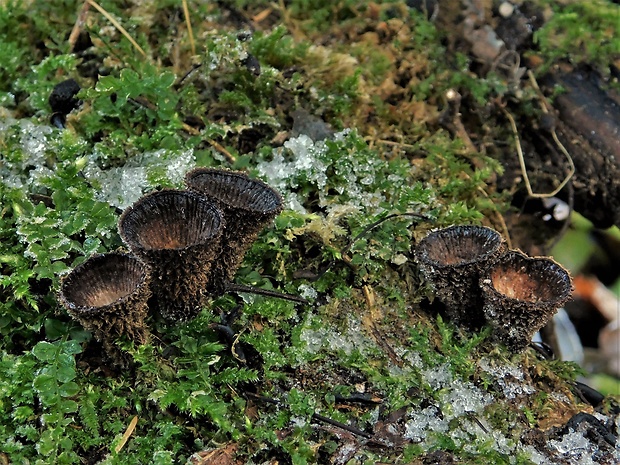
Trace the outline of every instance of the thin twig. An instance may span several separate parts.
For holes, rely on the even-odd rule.
[[[184,14],[186,22],[186,26],[188,30],[188,34],[189,38],[192,56],[196,55],[195,45],[193,31],[191,23],[188,5],[186,0],[182,0]]]
[[[236,162],[236,158],[224,147],[216,141],[210,138],[206,137],[204,138],[210,145],[224,156],[230,164],[234,164]],[[183,129],[190,134],[198,136],[200,135],[200,131],[197,129],[183,122],[182,124]]]
[[[73,28],[68,39],[68,42],[70,46],[70,50],[73,50],[77,41],[83,26],[90,7],[90,3],[86,0],[83,4],[79,14],[77,18]]]
[[[255,294],[264,296],[277,298],[303,304],[309,304],[308,300],[301,297],[290,294],[277,292],[256,287],[233,283],[227,283],[225,289],[228,292],[238,292]]]
[[[131,36],[121,25],[118,21],[117,21],[103,8],[99,4],[93,0],[87,0],[87,2],[103,15],[109,22],[121,32],[140,53],[145,57],[147,56],[146,52],[139,45]]]
[[[312,414],[312,419],[316,421],[326,423],[367,439],[371,439],[372,435],[359,429],[337,421],[325,416],[315,413]],[[275,399],[245,391],[245,395],[250,397],[257,401],[271,404],[279,406],[284,406],[288,407],[286,404],[276,399]],[[377,444],[383,444],[377,441],[376,440]]]

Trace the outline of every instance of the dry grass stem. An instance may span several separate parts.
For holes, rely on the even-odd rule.
[[[99,12],[115,27],[120,31],[139,52],[146,58],[146,53],[140,46],[122,26],[118,21],[117,21],[103,8],[97,3],[93,0],[86,0],[92,6]]]

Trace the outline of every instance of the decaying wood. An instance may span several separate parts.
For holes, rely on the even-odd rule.
[[[541,80],[541,87],[547,98],[548,112],[539,120],[523,111],[516,92],[503,102],[517,122],[519,142],[522,146],[529,177],[536,192],[553,192],[570,171],[564,151],[568,152],[575,166],[575,172],[569,185],[563,188],[556,196],[574,205],[574,209],[590,220],[596,227],[605,228],[620,224],[620,98],[595,71],[584,65],[576,68],[567,65],[552,68]],[[477,64],[471,69],[483,77],[492,70],[504,77],[509,87],[518,90],[530,85],[525,77],[527,69],[525,53],[536,49],[532,37],[533,29],[542,25],[540,12],[533,12],[529,17],[523,13],[528,8],[526,3],[510,17],[503,18],[493,10],[491,2],[479,0],[448,0],[441,10],[436,24],[448,34],[449,49],[469,54]],[[517,193],[523,186],[523,169],[516,163],[514,146],[507,146],[500,158],[506,169],[503,179],[498,179],[498,189]],[[469,124],[467,128],[472,140],[479,140],[485,128]],[[509,128],[509,121],[501,116],[504,111],[502,106],[495,114],[498,124]],[[515,58],[511,67],[505,63],[507,57]],[[558,85],[564,90],[558,94]]]
[[[602,228],[620,224],[620,97],[610,90],[605,88],[605,83],[595,72],[586,68],[565,71],[559,69],[547,75],[543,82],[550,91],[556,86],[560,86],[566,91],[554,98],[554,106],[558,112],[558,123],[555,128],[559,138],[571,154],[577,169],[572,183],[575,189],[575,209],[593,222],[595,226]]]

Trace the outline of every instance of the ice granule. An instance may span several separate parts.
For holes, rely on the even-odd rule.
[[[35,180],[43,176],[48,176],[53,173],[46,165],[46,152],[49,147],[49,139],[54,130],[48,125],[37,125],[28,120],[24,119],[18,121],[9,117],[8,119],[0,121],[0,132],[5,132],[10,128],[14,126],[18,126],[20,141],[20,148],[22,152],[22,158],[19,163],[4,164],[0,164],[0,176],[6,186],[14,188],[21,188],[25,185],[30,185],[35,184]]]
[[[320,156],[325,152],[326,148],[324,142],[315,143],[305,134],[285,141],[284,147],[290,151],[290,158],[285,159],[284,149],[274,149],[272,161],[260,163],[257,167],[260,176],[271,186],[280,192],[286,199],[290,194],[291,189],[297,188],[296,177],[301,176],[305,177],[307,181],[315,183],[319,191],[323,189],[327,183],[326,165],[320,160]]]
[[[421,411],[411,413],[411,418],[405,425],[405,429],[404,438],[413,441],[414,443],[421,442],[425,440],[429,432],[444,432],[448,430],[448,420],[442,417],[440,410],[435,406],[429,406]]]
[[[381,192],[366,192],[360,186],[371,186],[375,179],[374,174],[376,166],[381,161],[362,163],[354,157],[350,159],[352,165],[339,165],[336,161],[328,165],[324,157],[328,148],[324,140],[315,142],[307,135],[302,134],[287,140],[284,144],[284,148],[274,149],[271,161],[259,163],[257,167],[260,176],[271,186],[282,194],[285,207],[304,213],[305,209],[302,205],[305,199],[300,199],[294,191],[298,186],[300,180],[314,184],[318,192],[320,206],[328,208],[335,203],[333,194],[328,195],[326,187],[328,180],[327,173],[328,169],[333,169],[336,175],[341,176],[346,182],[342,185],[332,186],[339,195],[345,195],[350,200],[338,199],[338,204],[353,208],[365,207],[370,209],[369,214],[377,215],[383,210],[380,206],[385,200],[385,195]],[[334,135],[333,141],[343,141],[350,131],[344,130]]]
[[[470,382],[454,381],[449,388],[442,392],[441,399],[443,406],[442,410],[447,419],[455,418],[468,413],[476,413],[480,411],[493,400],[492,396],[478,388]]]
[[[529,457],[532,462],[537,465],[552,465],[555,463],[551,461],[547,457],[540,453],[534,446],[529,445],[520,448],[522,452],[526,453]]]
[[[424,363],[419,353],[418,352],[410,351],[406,351],[405,355],[398,354],[402,358],[411,364],[413,368],[421,369],[424,367]]]
[[[549,396],[551,400],[552,400],[565,403],[570,405],[571,401],[564,393],[558,392],[552,392]]]
[[[290,420],[292,425],[295,427],[304,428],[302,427],[306,426],[307,422],[305,418],[293,416]]]
[[[172,184],[177,185],[181,184],[184,180],[185,174],[194,167],[195,163],[193,150],[187,150],[172,157],[162,157],[162,163],[165,163],[166,167],[166,173],[169,180]],[[161,150],[154,153],[166,154],[166,151]]]
[[[432,367],[422,371],[422,377],[424,381],[430,385],[433,390],[437,390],[449,385],[453,379],[449,364],[445,363],[437,367]]]
[[[153,152],[148,152],[130,159],[123,166],[103,170],[95,163],[98,157],[95,153],[90,159],[88,164],[84,169],[85,177],[96,186],[98,190],[96,194],[97,199],[119,208],[124,209],[136,202],[150,188],[155,187],[149,179],[149,174],[164,170],[168,182],[174,185],[180,185],[184,179],[185,173],[193,168],[195,164],[193,151],[175,152],[161,149]]]
[[[303,328],[300,334],[300,340],[306,344],[306,353],[312,354],[316,353],[325,348],[331,351],[336,351],[341,350],[349,356],[354,348],[363,354],[368,352],[374,345],[365,334],[362,330],[360,321],[350,313],[347,318],[346,330],[342,332],[330,327],[321,327],[317,329],[308,328]]]
[[[513,399],[518,396],[532,394],[537,391],[534,387],[524,382],[524,374],[521,368],[511,364],[496,365],[486,358],[482,358],[478,364],[481,369],[492,376],[500,387],[506,399]]]
[[[304,284],[301,284],[298,288],[299,294],[302,298],[314,300],[317,296],[318,294],[317,292],[312,286]]]
[[[38,126],[27,120],[20,120],[20,128],[22,129],[21,146],[22,149],[31,159],[42,160],[45,154],[45,151],[47,147],[48,137],[52,132],[51,126],[41,125]]]
[[[106,170],[102,170],[92,163],[83,170],[86,177],[98,190],[96,193],[96,198],[113,206],[124,209],[136,202],[143,194],[144,190],[148,187],[148,181],[145,167],[117,167]]]
[[[597,451],[597,446],[593,444],[580,432],[571,431],[563,436],[561,441],[555,440],[551,440],[547,443],[551,449],[554,449],[561,454],[563,458],[573,461],[572,463],[578,463],[581,465],[594,465],[598,462],[593,461],[593,457]]]

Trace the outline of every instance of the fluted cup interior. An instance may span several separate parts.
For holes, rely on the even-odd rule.
[[[148,274],[146,265],[137,258],[129,254],[111,253],[93,256],[73,270],[64,281],[61,287],[61,299],[63,304],[70,309],[84,308],[84,310],[100,308],[115,304],[132,295],[144,284]]]
[[[227,206],[259,213],[270,214],[281,209],[282,201],[278,193],[262,181],[250,178],[243,173],[223,170],[204,168],[198,168],[186,174],[186,183],[188,187],[215,199]]]
[[[211,201],[197,193],[187,191],[165,190],[145,196],[124,212],[119,222],[119,231],[124,241],[132,248],[151,250],[182,249],[196,245],[206,243],[218,236],[221,232],[223,225],[222,215],[220,211]]]
[[[502,239],[498,232],[490,228],[479,226],[453,226],[447,228],[431,232],[418,245],[416,255],[425,263],[440,267],[473,263],[494,255],[502,245]]]
[[[532,258],[515,251],[508,253],[497,262],[490,273],[491,284],[498,293],[506,297],[532,303],[562,301],[569,297],[572,287],[571,280],[567,271],[551,259],[543,258]]]

